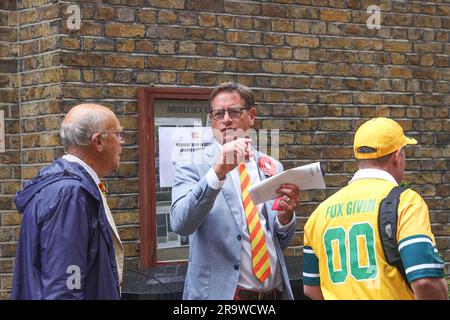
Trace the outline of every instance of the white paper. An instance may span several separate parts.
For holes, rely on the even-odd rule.
[[[279,188],[281,184],[291,183],[297,186],[299,190],[320,189],[325,189],[326,187],[323,177],[320,162],[310,164],[287,170],[253,185],[249,187],[249,192],[255,204],[257,204],[274,199],[281,195],[275,191]]]
[[[214,138],[210,127],[158,127],[159,137],[159,169],[160,187],[172,187],[175,173],[175,168],[176,164],[191,163],[202,163],[203,157],[201,153],[193,153],[196,151],[203,149],[214,142]]]

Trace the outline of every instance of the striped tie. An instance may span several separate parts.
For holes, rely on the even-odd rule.
[[[241,188],[242,192],[243,205],[246,217],[247,224],[250,235],[252,254],[252,267],[254,275],[263,283],[270,273],[270,265],[268,252],[260,221],[259,214],[257,208],[254,204],[248,191],[251,182],[244,162],[239,165],[239,167]]]

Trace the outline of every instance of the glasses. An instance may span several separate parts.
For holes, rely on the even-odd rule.
[[[108,131],[104,132],[100,132],[100,134],[113,134],[117,137],[120,142],[123,142],[124,140],[124,132],[122,131]]]
[[[231,119],[238,119],[241,117],[243,110],[248,110],[252,108],[250,107],[233,107],[226,110],[222,109],[213,110],[209,111],[210,116],[215,120],[221,120],[224,118],[226,111]]]

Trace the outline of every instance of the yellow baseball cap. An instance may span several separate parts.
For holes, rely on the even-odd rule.
[[[415,139],[405,136],[402,128],[396,121],[386,118],[380,117],[378,118],[374,118],[361,125],[356,132],[354,140],[354,154],[357,159],[374,159],[382,157],[398,150],[408,144],[418,144]]]

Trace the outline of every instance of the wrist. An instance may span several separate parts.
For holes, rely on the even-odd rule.
[[[224,172],[224,171],[221,167],[221,166],[216,164],[213,168],[214,171],[219,179],[219,181],[220,181],[224,180],[226,176],[226,172]]]
[[[287,225],[292,219],[293,214],[292,213],[288,213],[284,212],[286,213],[278,214],[278,218],[279,222],[283,225]]]

